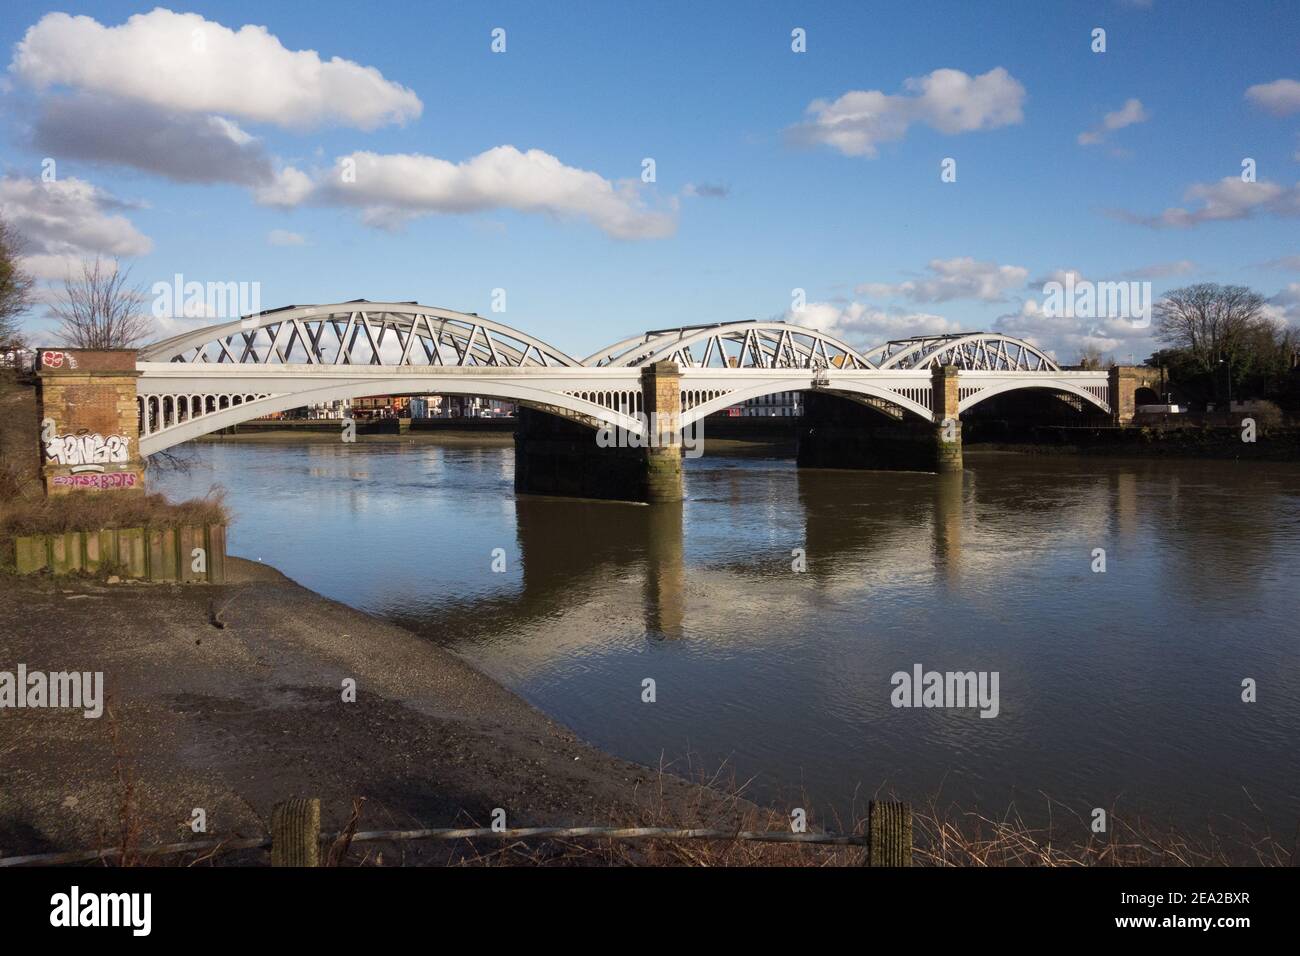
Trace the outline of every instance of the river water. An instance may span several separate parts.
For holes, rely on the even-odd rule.
[[[593,743],[636,762],[734,774],[757,797],[847,814],[876,792],[1000,813],[1013,804],[1029,819],[1045,812],[1046,796],[1076,808],[1111,807],[1192,828],[1223,817],[1289,834],[1300,817],[1300,469],[1293,465],[1147,461],[971,454],[961,476],[798,470],[790,460],[710,456],[687,462],[685,504],[653,507],[514,496],[510,446],[414,440],[197,444],[190,473],[164,475],[155,484],[176,497],[224,486],[235,517],[229,536],[230,553],[268,562],[311,589],[402,625],[455,651]],[[924,670],[998,673],[997,716],[984,718],[976,707],[894,707],[894,673]],[[1245,679],[1256,681],[1256,702],[1242,701]]]

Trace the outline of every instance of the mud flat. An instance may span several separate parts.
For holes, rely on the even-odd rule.
[[[505,808],[509,825],[628,825],[652,806],[723,808],[723,800],[680,779],[614,758],[586,744],[458,657],[411,634],[303,588],[267,566],[232,557],[226,586],[109,583],[88,579],[0,576],[0,670],[103,672],[106,697],[103,716],[87,719],[81,709],[0,709],[0,855],[9,856],[118,845],[124,805],[141,845],[265,834],[273,803],[293,796],[319,796],[325,832],[343,829],[356,796],[366,797],[361,829],[488,825],[494,808]],[[366,845],[372,862],[439,862],[467,848],[413,841],[402,845]],[[194,807],[206,812],[207,836],[190,830]],[[356,681],[356,702],[344,702],[344,683]],[[253,851],[236,860],[258,862],[266,854]]]

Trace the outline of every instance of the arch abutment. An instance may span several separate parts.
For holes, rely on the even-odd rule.
[[[804,393],[804,413],[798,428],[797,463],[799,467],[868,470],[894,470],[936,472],[956,472],[962,469],[961,428],[958,407],[958,368],[950,366],[932,368],[928,400],[932,414],[927,418],[908,413],[896,418],[886,410],[817,388]]]
[[[596,430],[571,419],[520,406],[515,434],[515,488],[518,493],[654,503],[679,501],[683,498],[681,417],[682,403],[679,367],[672,363],[660,362],[642,369],[638,409],[644,408],[643,432],[639,435],[607,425]],[[624,404],[621,393],[597,392],[597,400]]]

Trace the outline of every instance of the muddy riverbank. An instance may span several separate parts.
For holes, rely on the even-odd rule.
[[[356,797],[366,797],[362,829],[488,825],[494,808],[505,808],[509,825],[623,825],[668,808],[714,816],[728,812],[711,792],[600,752],[446,650],[299,586],[267,566],[232,558],[233,583],[218,587],[105,583],[88,579],[0,576],[0,671],[102,671],[107,692],[103,717],[87,720],[80,709],[7,709],[0,711],[0,855],[8,856],[118,845],[124,805],[138,845],[264,834],[275,802],[294,796],[320,796],[324,831],[342,829]],[[367,847],[382,862],[439,862],[467,849],[427,844]],[[206,836],[191,830],[195,807],[206,815]],[[344,701],[346,681],[355,681],[355,702]]]

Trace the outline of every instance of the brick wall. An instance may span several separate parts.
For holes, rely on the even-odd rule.
[[[115,493],[144,490],[144,470],[139,451],[136,350],[41,349],[38,354],[38,402],[45,487],[48,494],[56,494],[109,491]]]

